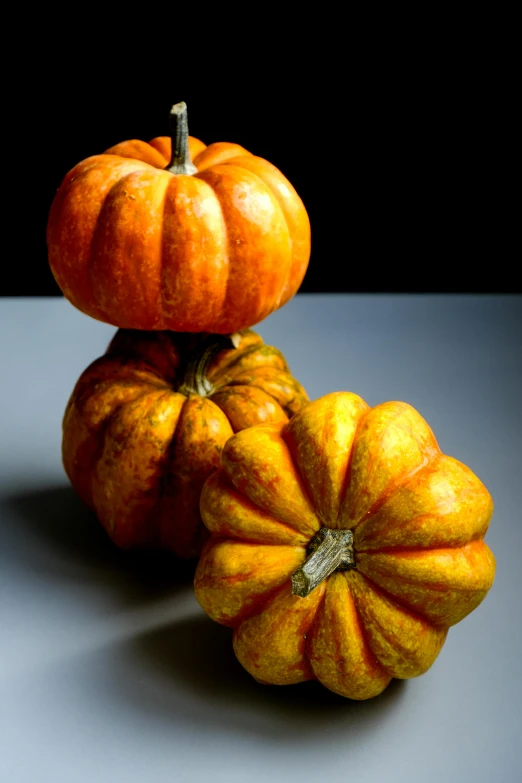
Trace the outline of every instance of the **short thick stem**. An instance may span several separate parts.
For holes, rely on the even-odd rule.
[[[213,385],[207,377],[207,372],[211,362],[215,355],[224,350],[228,350],[239,347],[240,335],[236,333],[230,335],[211,335],[202,341],[201,345],[190,358],[186,366],[182,382],[177,392],[187,395],[195,394],[201,396],[209,396],[214,390]]]
[[[333,530],[323,526],[310,542],[309,549],[309,555],[300,568],[296,570],[292,576],[292,593],[300,597],[306,597],[325,579],[337,570],[349,570],[355,568],[355,560],[353,546],[353,535],[351,530]]]
[[[191,162],[188,141],[188,126],[187,107],[184,101],[172,106],[170,113],[170,131],[172,146],[171,160],[167,170],[174,174],[182,174],[191,175],[197,172],[197,167]]]

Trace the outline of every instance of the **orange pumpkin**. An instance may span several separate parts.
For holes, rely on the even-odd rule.
[[[307,401],[306,392],[291,375],[283,355],[275,348],[264,344],[260,336],[249,330],[227,337],[118,330],[105,355],[93,362],[80,377],[69,401],[64,415],[62,450],[65,470],[74,488],[87,505],[94,509],[112,540],[121,547],[165,547],[186,558],[198,555],[207,533],[199,517],[199,495],[204,481],[218,465],[223,444],[235,432],[250,425],[272,421],[284,422]]]
[[[217,142],[208,146],[188,135],[185,103],[172,108],[172,139],[158,136],[149,143],[136,140],[126,141],[79,163],[66,175],[51,205],[47,230],[48,259],[55,278],[66,298],[81,311],[95,318],[123,328],[228,334],[259,322],[290,299],[298,291],[310,258],[310,225],[306,209],[292,185],[277,168],[235,143]]]
[[[427,423],[412,407],[402,402],[388,402],[371,408],[356,394],[337,392],[307,404],[287,423],[260,424],[229,439],[222,453],[222,466],[203,486],[200,508],[204,522],[212,534],[202,553],[195,576],[196,599],[211,618],[234,629],[233,646],[239,660],[258,682],[283,685],[316,678],[335,693],[354,699],[365,699],[379,694],[392,679],[420,676],[432,665],[444,643],[449,627],[460,621],[480,604],[494,581],[495,557],[483,540],[494,507],[488,491],[471,470],[457,460],[442,454]]]

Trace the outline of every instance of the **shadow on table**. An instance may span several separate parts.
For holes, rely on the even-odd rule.
[[[123,656],[129,666],[120,667],[112,681],[120,696],[134,708],[163,720],[193,722],[198,725],[206,724],[217,731],[231,729],[245,733],[265,734],[283,740],[292,736],[298,738],[305,733],[316,733],[330,722],[343,733],[359,733],[384,718],[398,706],[406,691],[406,682],[396,680],[378,697],[364,701],[353,701],[334,694],[316,681],[289,686],[268,686],[257,683],[237,661],[232,648],[232,631],[213,622],[205,616],[186,618],[161,629],[148,632],[126,643]],[[138,683],[134,666],[143,674]]]
[[[149,551],[143,552],[122,551],[113,544],[101,526],[94,513],[85,506],[70,486],[61,485],[42,489],[22,491],[3,499],[2,506],[7,513],[3,513],[4,554],[8,557],[9,566],[43,572],[51,579],[66,581],[91,581],[126,592],[130,600],[156,600],[178,588],[192,585],[195,561],[181,561],[170,553]]]
[[[406,692],[405,683],[395,680],[379,697],[362,702],[348,700],[334,694],[316,682],[281,687],[259,685],[239,664],[233,652],[231,630],[214,623],[202,613],[186,616],[158,629],[147,631],[120,641],[94,656],[105,655],[107,680],[98,672],[95,682],[90,682],[90,692],[103,688],[104,699],[110,693],[124,712],[131,707],[139,713],[169,724],[190,723],[195,727],[206,726],[209,731],[229,730],[244,735],[259,735],[282,741],[324,731],[338,733],[347,742],[354,742],[394,712]],[[110,596],[116,594],[119,602],[135,606],[177,596],[182,589],[192,596],[193,563],[181,562],[167,553],[130,553],[119,550],[107,537],[96,518],[81,502],[69,486],[15,493],[3,502],[4,555],[7,568],[23,571],[26,582],[37,574],[37,587],[43,578],[60,581],[65,588],[83,582]],[[82,671],[90,669],[83,660]]]

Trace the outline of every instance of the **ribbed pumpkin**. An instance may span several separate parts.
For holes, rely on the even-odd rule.
[[[284,422],[308,400],[305,391],[292,376],[281,352],[265,344],[260,336],[249,330],[227,337],[119,330],[109,346],[106,354],[92,363],[79,378],[67,406],[64,417],[62,451],[65,470],[74,488],[87,505],[94,509],[112,540],[121,547],[161,547],[187,558],[198,555],[207,533],[199,516],[199,498],[202,485],[211,472],[218,466],[223,445],[237,430],[262,422],[277,421]]]
[[[137,140],[126,141],[80,162],[65,177],[51,205],[47,230],[48,259],[55,278],[66,298],[82,312],[121,328],[228,334],[257,323],[284,304],[297,292],[308,266],[310,254],[310,224],[305,207],[292,185],[275,166],[234,143],[218,142],[208,146],[188,135],[185,104],[177,104],[171,112],[172,138],[158,136],[149,143]]]
[[[364,699],[378,695],[392,679],[420,676],[433,664],[445,641],[448,630],[478,606],[493,583],[495,564],[493,554],[483,540],[494,507],[489,493],[473,472],[459,461],[441,453],[430,427],[417,411],[403,402],[387,402],[371,408],[357,395],[339,391],[307,404],[287,423],[260,425],[239,433],[228,441],[222,453],[222,466],[204,485],[200,504],[202,517],[212,536],[204,548],[195,575],[196,597],[205,611],[217,622],[233,627],[233,647],[240,662],[259,682],[285,685],[315,678],[334,692],[353,699]]]

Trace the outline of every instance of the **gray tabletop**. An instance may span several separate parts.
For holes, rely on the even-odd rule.
[[[431,670],[418,679],[393,683],[380,697],[361,703],[340,698],[315,683],[284,687],[257,685],[236,662],[229,631],[207,619],[192,595],[191,570],[168,557],[133,557],[116,550],[70,488],[60,463],[61,417],[73,385],[84,368],[104,351],[115,329],[84,316],[62,299],[0,299],[0,493],[1,497],[0,592],[0,779],[6,783],[113,783],[287,781],[483,782],[520,780],[522,721],[522,522],[520,508],[522,480],[522,298],[513,296],[455,296],[299,295],[256,328],[267,342],[282,348],[293,371],[314,398],[339,389],[359,393],[371,406],[386,400],[404,400],[415,406],[433,428],[442,450],[467,464],[484,481],[496,504],[487,540],[497,559],[497,578],[483,605],[450,631],[446,644]]]

